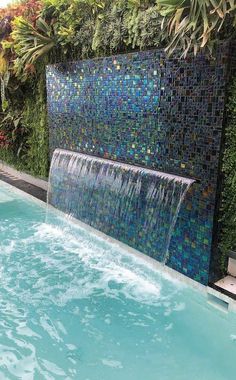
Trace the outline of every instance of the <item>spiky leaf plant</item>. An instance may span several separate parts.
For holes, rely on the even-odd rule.
[[[235,0],[156,0],[161,15],[164,16],[167,23],[163,23],[163,32],[169,35],[171,41],[167,47],[167,49],[170,54],[178,48],[180,48],[183,52],[183,56],[186,56],[190,49],[193,49],[195,54],[201,49],[207,46],[211,52],[217,33],[219,33],[222,27],[231,17],[235,19],[235,13],[236,5]],[[231,20],[233,24],[236,20]]]
[[[14,28],[12,34],[14,49],[17,55],[17,57],[14,63],[14,68],[16,76],[24,78],[24,70],[33,71],[33,65],[36,61],[40,59],[50,51],[55,45],[55,40],[53,36],[53,30],[42,18],[38,18],[36,22],[36,26],[34,26],[28,21],[21,17],[17,17],[13,23]]]

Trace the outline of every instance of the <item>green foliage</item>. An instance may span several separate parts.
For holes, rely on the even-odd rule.
[[[8,157],[5,151],[10,151],[9,157],[15,156],[17,162],[21,160],[25,153],[25,144],[27,132],[22,124],[22,109],[24,104],[23,95],[24,89],[19,87],[15,81],[12,76],[8,75],[7,80],[7,84],[4,79],[4,76],[10,72],[6,71],[6,73],[1,78],[1,91],[2,109],[2,113],[0,113],[0,133],[2,137],[2,141],[0,149],[4,151],[4,156]]]
[[[48,55],[50,62],[84,58],[119,52],[123,52],[134,49],[144,49],[150,47],[166,47],[170,54],[179,49],[184,56],[192,49],[195,53],[206,46],[211,52],[216,38],[222,36],[218,33],[223,30],[226,35],[230,28],[224,25],[234,25],[235,19],[235,0],[103,0],[44,0],[40,15],[35,24],[21,16],[15,17],[13,22],[12,43],[11,47],[16,55],[14,62],[15,72],[18,77],[26,78],[36,60],[41,60],[43,55]],[[2,46],[6,48],[6,43]]]
[[[171,40],[167,47],[170,54],[171,54],[179,48],[183,53],[185,57],[190,50],[194,50],[195,54],[201,49],[206,46],[211,52],[216,38],[223,25],[235,23],[235,11],[236,9],[235,0],[157,0],[161,15],[167,18],[167,23],[163,25],[163,31],[169,36]]]
[[[25,128],[28,132],[28,136],[26,142],[27,148],[27,156],[25,157],[27,164],[27,170],[36,176],[47,177],[48,171],[48,139],[47,120],[46,97],[45,74],[44,67],[34,81],[31,90],[32,92],[25,98],[24,107],[22,115],[22,122]]]
[[[17,158],[21,157],[24,150],[24,142],[26,134],[26,132],[21,122],[22,118],[22,112],[18,110],[16,110],[10,109],[9,111],[5,113],[5,115],[1,121],[1,131],[5,137],[5,148],[10,147],[12,152],[14,152]]]
[[[163,35],[162,31],[162,27],[163,19],[159,15],[158,6],[151,6],[146,9],[141,10],[138,15],[138,23],[133,30],[136,31],[131,39],[133,47],[138,46],[141,50],[149,47],[156,47],[163,46],[167,40],[166,36]]]
[[[164,41],[161,29],[163,18],[159,13],[154,0],[147,0],[143,1],[135,0],[67,0],[63,1],[57,0],[45,0],[43,8],[35,24],[21,16],[17,16],[12,23],[13,28],[10,41],[3,39],[2,44],[4,51],[14,50],[14,73],[19,79],[24,80],[34,71],[34,65],[37,60],[41,61],[43,56],[47,55],[50,62],[78,59],[125,51],[133,49],[160,46]]]
[[[11,149],[0,149],[0,160],[6,163],[20,171],[25,171],[26,169],[23,161],[17,157]]]
[[[42,18],[38,18],[36,22],[36,28],[28,21],[21,17],[16,17],[13,23],[14,29],[11,35],[13,41],[12,45],[17,55],[17,57],[14,62],[14,71],[17,77],[24,81],[27,77],[27,72],[32,71],[32,66],[36,60],[40,59],[52,49],[56,42],[53,40],[51,28],[48,25]]]
[[[124,51],[128,49],[125,45],[125,42],[128,37],[128,29],[125,21],[128,15],[127,1],[121,0],[112,3],[107,6],[104,11],[97,19],[94,26],[94,32],[92,40],[92,50],[96,55],[100,55],[116,53],[118,51]]]
[[[228,104],[229,118],[228,124],[226,130],[226,145],[224,155],[223,163],[224,183],[224,187],[222,205],[222,232],[220,248],[224,255],[225,256],[229,250],[236,250],[236,77],[235,77],[231,88],[229,100]]]
[[[64,12],[59,12],[57,19],[53,25],[56,37],[58,42],[66,59],[74,59],[88,57],[94,55],[92,49],[92,41],[95,30],[95,26],[98,15],[103,9],[105,5],[105,2],[92,0],[88,1],[82,0],[73,1],[69,1],[66,10],[64,2]],[[56,16],[55,11],[53,16]]]
[[[9,84],[7,90],[8,107],[0,115],[0,158],[22,170],[39,176],[46,177],[48,173],[48,141],[46,103],[45,68],[42,64],[35,69],[37,73],[32,77],[28,78],[26,82],[17,81],[17,77],[10,77]]]

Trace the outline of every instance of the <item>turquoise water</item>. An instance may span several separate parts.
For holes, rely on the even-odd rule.
[[[136,380],[227,380],[235,377],[236,369],[236,315],[232,313],[224,313],[208,304],[204,295],[155,271],[141,260],[123,251],[117,246],[99,238],[82,228],[62,219],[58,213],[51,211],[45,223],[45,207],[30,198],[12,190],[10,186],[0,183],[0,379],[21,379]]]

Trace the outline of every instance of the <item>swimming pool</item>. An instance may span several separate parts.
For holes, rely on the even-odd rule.
[[[154,269],[142,259],[129,253],[117,245],[98,237],[91,231],[68,220],[56,211],[50,210],[45,222],[46,205],[16,190],[10,186],[0,182],[0,363],[0,379],[22,379],[135,380],[225,380],[234,378],[236,371],[236,314],[219,311],[207,302],[205,294],[185,285]]]

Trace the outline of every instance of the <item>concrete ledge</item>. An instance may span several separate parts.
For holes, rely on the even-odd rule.
[[[48,187],[48,183],[47,180],[42,179],[35,177],[31,175],[17,170],[10,166],[6,164],[2,161],[0,159],[0,170],[4,171],[4,172],[16,177],[21,180],[27,182],[44,190],[47,191]]]

